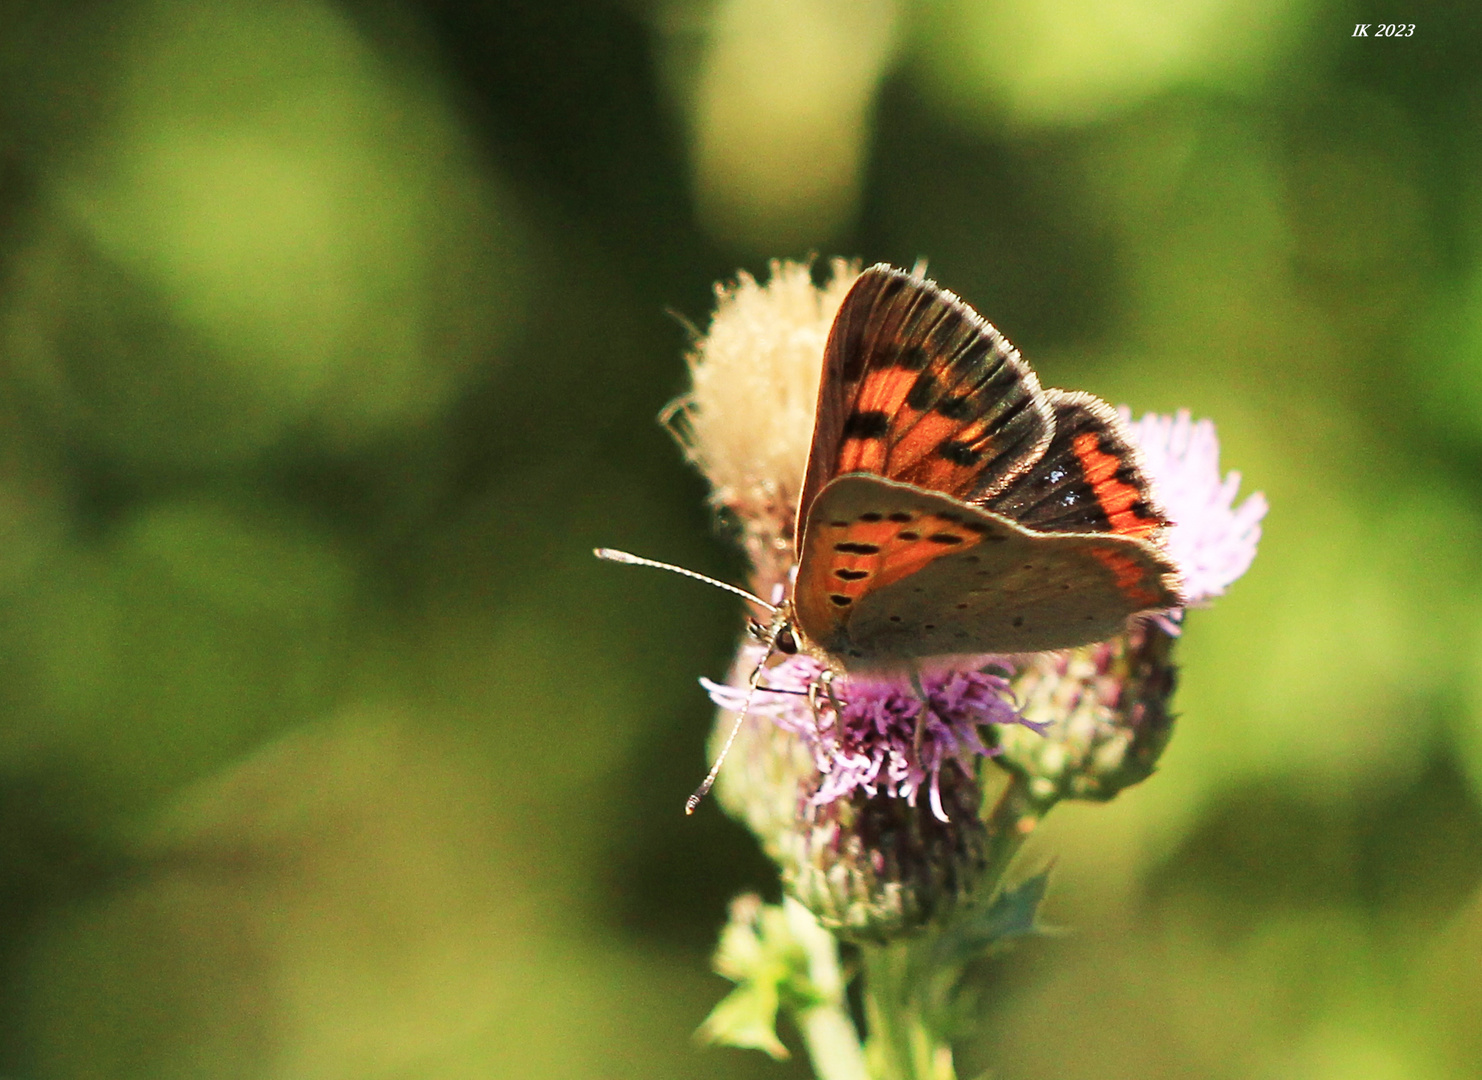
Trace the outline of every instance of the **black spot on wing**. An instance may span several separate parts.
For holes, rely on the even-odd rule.
[[[877,545],[873,544],[843,541],[834,544],[833,547],[836,552],[847,554],[870,555],[878,554],[881,548]]]
[[[929,364],[931,360],[931,353],[920,345],[912,343],[905,346],[896,354],[894,367],[912,371],[923,371]]]
[[[948,419],[961,422],[973,419],[979,411],[974,398],[964,395],[943,397],[935,406],[935,411]]]
[[[853,438],[872,440],[884,438],[890,428],[890,419],[888,414],[882,411],[872,410],[852,412],[846,421],[843,430],[843,435],[846,439]]]
[[[969,444],[953,440],[948,440],[941,443],[937,448],[936,453],[942,458],[957,466],[966,467],[972,466],[978,463],[982,456],[982,452]]]
[[[912,409],[918,412],[923,412],[927,410],[935,399],[937,394],[937,381],[930,372],[922,372],[914,382],[905,399],[907,405]]]

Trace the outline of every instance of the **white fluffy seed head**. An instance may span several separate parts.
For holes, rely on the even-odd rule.
[[[837,258],[830,262],[826,285],[815,287],[808,264],[774,260],[765,285],[743,272],[734,283],[716,286],[717,306],[708,329],[689,357],[693,389],[666,410],[666,419],[690,458],[711,482],[713,503],[737,517],[761,583],[774,584],[779,567],[789,562],[791,533],[811,440],[824,347],[837,309],[859,273],[859,265]]]

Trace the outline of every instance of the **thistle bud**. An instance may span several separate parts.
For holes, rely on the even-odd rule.
[[[1140,620],[1110,641],[1065,651],[1034,655],[1012,681],[1026,719],[1043,722],[1042,733],[1007,727],[998,730],[999,763],[1029,781],[1031,795],[1043,801],[1065,798],[1103,801],[1150,776],[1174,729],[1169,703],[1177,680],[1171,654],[1177,637],[1157,620]]]
[[[813,912],[823,926],[850,940],[886,941],[912,931],[943,915],[971,894],[986,865],[987,833],[979,812],[981,797],[975,780],[955,766],[942,774],[938,797],[947,817],[944,821],[925,806],[881,792],[872,796],[860,789],[831,802],[807,803],[779,846],[782,875],[788,891]]]

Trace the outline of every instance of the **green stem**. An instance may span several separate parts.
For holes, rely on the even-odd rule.
[[[951,1049],[945,1039],[929,1025],[923,1012],[925,988],[914,984],[921,973],[913,959],[919,951],[932,949],[933,936],[862,948],[866,1017],[870,1032],[865,1051],[872,1080],[955,1080]],[[989,850],[977,893],[985,904],[992,899],[1015,856],[1057,798],[1035,798],[1026,779],[1014,776],[986,820]]]
[[[988,854],[985,868],[977,893],[984,901],[991,900],[1014,858],[1042,819],[1058,800],[1058,795],[1037,798],[1031,794],[1029,781],[1016,773],[985,822],[988,835]]]
[[[863,945],[861,949],[864,983],[864,1001],[869,1034],[868,1051],[873,1080],[914,1080],[911,1027],[914,1017],[908,989],[905,985],[905,969],[909,966],[906,943],[896,942],[882,945]]]
[[[912,977],[912,942],[895,942],[884,945],[862,947],[865,981],[865,1005],[870,1034],[866,1050],[873,1080],[955,1080],[950,1047],[936,1037],[924,1022]]]
[[[817,1080],[872,1080],[853,1021],[841,1005],[825,1004],[797,1011],[793,1018],[802,1035]]]

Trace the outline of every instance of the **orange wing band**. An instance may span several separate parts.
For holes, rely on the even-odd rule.
[[[1115,533],[1139,539],[1148,539],[1165,524],[1161,519],[1139,514],[1136,507],[1145,500],[1138,488],[1118,478],[1117,473],[1122,464],[1118,457],[1101,451],[1096,433],[1084,432],[1074,437],[1073,449],[1100,506]]]

